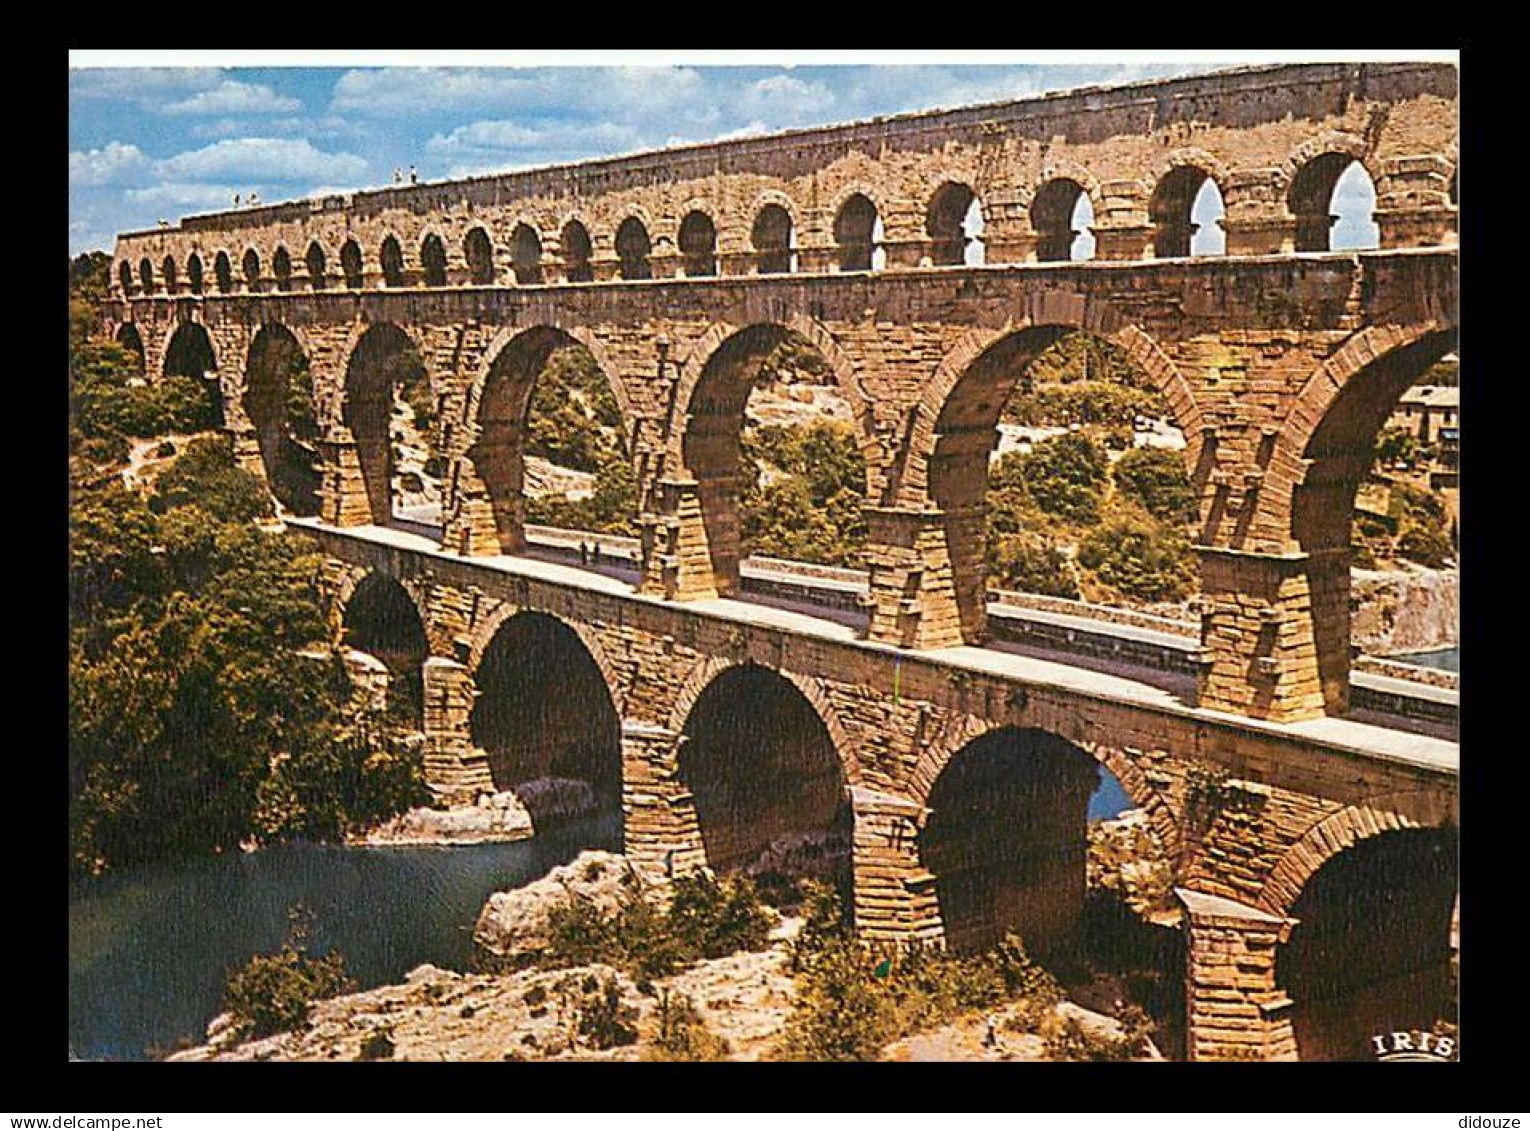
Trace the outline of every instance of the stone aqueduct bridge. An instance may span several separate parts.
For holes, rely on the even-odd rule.
[[[429,773],[443,791],[472,791],[500,775],[474,729],[511,635],[533,652],[563,633],[591,673],[547,694],[576,704],[619,766],[626,852],[654,872],[729,861],[810,810],[853,829],[854,915],[870,937],[981,940],[1010,922],[1045,932],[1069,919],[1082,892],[1083,805],[1093,779],[1058,750],[1088,753],[1143,807],[1187,909],[1188,1054],[1196,1058],[1362,1053],[1305,1007],[1304,998],[1342,1000],[1355,1025],[1397,1026],[1399,1004],[1439,995],[1454,889],[1457,745],[1348,720],[1349,533],[1354,494],[1378,431],[1402,390],[1456,343],[1455,70],[1447,66],[1387,65],[1267,68],[836,127],[552,169],[191,218],[175,228],[119,238],[110,329],[142,346],[152,372],[216,371],[227,429],[252,470],[274,466],[288,362],[301,350],[312,373],[323,460],[311,530],[328,556],[337,628],[364,591],[395,583],[418,615]],[[1186,463],[1199,493],[1203,629],[1195,703],[1135,681],[985,648],[982,545],[987,467],[1003,402],[1034,355],[1074,330],[1119,343],[1161,392],[1187,438]],[[739,596],[738,466],[744,408],[762,359],[789,333],[818,351],[856,415],[867,469],[866,629],[743,603]],[[587,348],[614,390],[640,489],[640,584],[525,556],[522,444],[533,382],[554,349]],[[432,443],[445,472],[440,541],[394,523],[388,426],[394,360],[412,347],[424,363],[439,410]],[[1381,250],[1327,252],[1333,183],[1357,159],[1377,184]],[[1229,255],[1189,258],[1190,202],[1208,177],[1222,192]],[[1065,263],[1077,195],[1091,199],[1099,261]],[[986,263],[965,266],[960,218],[975,198],[983,214]],[[1335,909],[1384,892],[1386,932]],[[1030,767],[1007,785],[990,776],[1002,747]],[[770,743],[793,747],[752,778],[743,763]],[[999,802],[987,829],[951,823]],[[749,703],[764,712],[752,737],[736,729]],[[750,825],[751,795],[774,810]]]

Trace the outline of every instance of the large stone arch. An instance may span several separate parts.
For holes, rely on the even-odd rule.
[[[851,762],[845,756],[847,737],[814,682],[749,658],[735,662],[712,659],[694,668],[671,719],[677,743],[674,771],[688,796],[687,819],[693,826],[705,863],[717,871],[745,869],[756,876],[769,898],[793,899],[792,881],[805,874],[832,881],[846,900],[853,893],[853,842],[855,819]]]
[[[632,426],[637,417],[631,394],[618,367],[602,339],[585,326],[568,323],[558,318],[554,307],[549,306],[546,311],[548,319],[533,325],[506,326],[495,333],[486,346],[465,398],[460,423],[464,440],[470,443],[477,435],[477,424],[484,390],[501,355],[518,342],[536,333],[554,333],[587,350],[601,370],[621,410],[626,438],[630,443]]]
[[[394,517],[396,468],[394,464],[391,421],[397,397],[393,376],[386,370],[411,351],[423,368],[425,381],[436,404],[442,404],[442,393],[417,328],[394,321],[358,321],[347,334],[332,410],[323,423],[335,440],[351,446],[372,522],[387,525]],[[434,437],[425,437],[427,444],[433,443]]]
[[[1301,531],[1304,510],[1335,511],[1334,499],[1304,508],[1301,489],[1330,485],[1347,492],[1346,482],[1334,481],[1320,454],[1310,450],[1314,440],[1345,411],[1354,416],[1353,429],[1367,432],[1370,441],[1422,364],[1410,361],[1413,351],[1425,355],[1448,352],[1456,328],[1455,319],[1438,318],[1419,325],[1366,326],[1351,336],[1310,375],[1296,396],[1277,439],[1269,466],[1268,487],[1261,495],[1261,515],[1287,533],[1288,549],[1307,543],[1309,548],[1320,548],[1318,540],[1347,543],[1348,523],[1315,536]],[[1363,374],[1373,375],[1375,387],[1362,390],[1353,382]],[[1346,513],[1354,500],[1351,490],[1341,502]],[[1397,372],[1386,379],[1385,366],[1398,361]],[[1365,454],[1360,474],[1369,467],[1369,457]],[[1355,469],[1346,467],[1336,470],[1342,476]]]
[[[782,314],[781,319],[753,321],[740,328],[716,323],[693,344],[674,390],[667,435],[667,465],[674,470],[660,505],[686,526],[676,548],[686,575],[682,584],[696,594],[731,595],[739,591],[743,546],[741,500],[742,437],[746,426],[747,408],[762,362],[785,338],[796,333],[818,350],[827,364],[855,419],[857,441],[865,468],[862,498],[873,498],[882,459],[871,410],[846,355],[820,327],[797,314],[766,310],[762,314]]]
[[[539,826],[543,820],[588,815],[593,810],[614,816],[620,811],[623,778],[620,698],[603,655],[577,623],[553,611],[506,603],[474,635],[470,671],[475,696],[467,721],[472,744],[487,757],[487,767],[495,788],[514,790]]]
[[[1031,296],[1030,309],[1018,320],[1007,320],[1001,327],[969,329],[946,352],[931,378],[926,381],[919,401],[910,414],[902,454],[888,482],[890,500],[901,506],[922,507],[927,499],[929,462],[937,441],[937,424],[948,401],[975,361],[1013,335],[1053,326],[1066,332],[1085,331],[1120,346],[1147,375],[1155,391],[1164,398],[1187,442],[1183,457],[1190,472],[1199,462],[1202,418],[1191,385],[1150,334],[1126,320],[1111,307],[1077,292],[1046,290]]]
[[[908,796],[922,806],[926,805],[937,780],[959,751],[983,737],[1006,727],[1051,733],[1086,752],[1119,783],[1135,807],[1146,812],[1153,835],[1166,858],[1177,860],[1181,845],[1180,823],[1164,794],[1148,780],[1143,770],[1120,748],[1029,719],[1021,717],[995,721],[962,713],[951,718],[924,747],[908,776]]]
[[[1099,783],[1100,762],[1092,752],[1052,730],[1008,723],[977,728],[979,733],[952,749],[921,798],[915,846],[921,867],[930,875],[946,945],[958,951],[982,950],[998,944],[1010,930],[1018,931],[1031,954],[1070,963],[1086,942],[1084,912],[1087,892],[1088,804]]]
[[[1275,956],[1275,984],[1293,1006],[1289,1015],[1292,1037],[1302,1060],[1374,1060],[1374,1034],[1426,1030],[1456,1017],[1453,927],[1459,905],[1459,831],[1451,806],[1412,795],[1376,799],[1341,811],[1315,826],[1297,847],[1309,851],[1309,860],[1297,859],[1282,883],[1302,880],[1280,913],[1291,925]]]
[[[224,384],[226,377],[220,365],[212,335],[202,322],[194,318],[181,316],[174,319],[166,329],[158,355],[163,377],[180,376],[197,381],[208,404],[213,426],[222,428],[228,417]]]
[[[1458,799],[1438,789],[1419,789],[1382,794],[1345,807],[1313,823],[1282,855],[1267,877],[1255,900],[1257,906],[1275,915],[1286,916],[1308,882],[1323,865],[1343,851],[1384,832],[1408,828],[1450,828],[1458,825]]]
[[[398,584],[414,604],[430,645],[430,655],[443,655],[448,650],[439,646],[448,642],[436,639],[440,635],[432,632],[432,619],[429,614],[428,599],[429,582],[421,577],[402,577],[383,569],[369,569],[353,568],[343,572],[334,586],[329,599],[330,626],[334,641],[340,641],[345,612],[361,583],[373,575],[385,577]]]
[[[675,697],[665,724],[667,728],[677,733],[681,731],[702,693],[720,675],[731,668],[752,663],[770,670],[793,685],[816,711],[836,750],[847,787],[857,787],[864,784],[858,745],[851,737],[821,682],[815,678],[786,668],[763,664],[747,659],[732,659],[713,656],[700,660],[691,667]]]
[[[317,514],[322,479],[316,447],[324,432],[324,415],[319,388],[313,381],[313,354],[298,331],[285,322],[269,320],[260,322],[246,344],[244,364],[237,381],[236,403],[258,451],[259,466],[271,491],[282,505],[295,514]],[[291,416],[290,368],[298,356],[308,365],[315,435],[307,442],[293,433]]]
[[[758,327],[771,327],[800,336],[809,342],[828,364],[834,376],[836,386],[850,406],[859,428],[862,451],[867,457],[868,470],[878,461],[871,457],[880,455],[880,442],[876,432],[873,402],[864,389],[854,360],[828,329],[816,319],[797,311],[767,310],[762,318],[746,323],[713,322],[689,347],[676,384],[666,430],[669,455],[675,466],[682,466],[686,426],[691,402],[709,364],[725,344],[738,335]]]
[[[618,412],[620,439],[629,467],[637,465],[636,419],[628,390],[599,338],[583,328],[558,326],[557,311],[551,305],[526,312],[530,326],[503,328],[489,343],[464,401],[453,444],[455,485],[447,501],[448,521],[447,544],[467,553],[519,553],[524,548],[526,506],[525,475],[527,440],[536,388],[553,356],[564,348],[579,346],[594,360]],[[552,318],[548,323],[538,319],[544,312]]]
[[[574,633],[600,672],[618,715],[624,717],[629,688],[610,658],[598,630],[578,619],[564,616],[555,611],[505,602],[501,604],[488,616],[481,619],[472,629],[467,650],[466,666],[470,672],[477,673],[486,651],[501,627],[514,617],[524,613],[536,613],[558,621]]]

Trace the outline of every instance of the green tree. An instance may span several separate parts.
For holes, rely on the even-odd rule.
[[[1111,472],[1117,488],[1125,496],[1139,503],[1153,516],[1164,521],[1185,522],[1194,518],[1195,496],[1179,453],[1165,448],[1143,447],[1130,450],[1115,462]]]
[[[88,870],[294,836],[332,838],[424,800],[418,757],[361,727],[344,668],[328,646],[328,621],[316,595],[321,559],[303,538],[261,530],[249,520],[268,513],[269,503],[255,479],[234,467],[226,439],[196,442],[161,476],[151,504],[116,481],[77,492],[71,512],[69,757],[71,868]]]
[[[1399,462],[1411,465],[1417,460],[1419,453],[1419,443],[1417,437],[1410,429],[1392,426],[1383,429],[1376,441],[1374,459],[1378,464],[1388,465]]]
[[[1108,469],[1108,459],[1103,449],[1082,432],[1071,432],[1040,441],[1027,453],[1020,457],[1018,472],[1023,479],[1028,495],[1042,511],[1066,521],[1090,526],[1099,520],[1103,485]]]
[[[1078,586],[1066,556],[1055,542],[1044,535],[1030,531],[990,538],[988,545],[988,576],[991,583],[1001,588],[1074,599],[1079,596]]]
[[[1106,521],[1089,533],[1079,544],[1078,562],[1107,585],[1128,596],[1147,601],[1178,601],[1189,595],[1194,583],[1194,564],[1188,544],[1181,533],[1172,527],[1157,523],[1147,517],[1123,513]]]

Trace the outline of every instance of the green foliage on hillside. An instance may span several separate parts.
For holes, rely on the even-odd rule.
[[[553,353],[535,382],[530,405],[526,449],[528,455],[540,456],[560,466],[584,472],[597,472],[615,457],[625,458],[620,408],[602,372],[590,354],[582,348],[565,348]]]
[[[1184,600],[1192,592],[1195,582],[1195,561],[1187,542],[1177,528],[1156,522],[1146,515],[1123,510],[1111,516],[1087,535],[1079,544],[1078,559],[1081,566],[1094,572],[1101,581],[1125,596],[1151,602]]]
[[[806,427],[759,426],[746,429],[742,441],[742,539],[744,553],[834,565],[857,564],[867,536],[863,513],[866,467],[852,427],[833,420],[819,420]],[[762,464],[772,475],[761,474]]]
[[[636,537],[637,479],[628,460],[620,451],[600,453],[591,494],[583,499],[570,499],[561,494],[526,498],[526,516],[529,523],[576,530]]]
[[[806,894],[806,922],[791,951],[799,995],[776,1052],[779,1059],[834,1062],[875,1060],[888,1043],[906,1035],[947,1023],[967,1013],[1010,1002],[1022,1002],[1021,1012],[1039,1021],[1063,996],[1056,982],[1027,956],[1019,939],[1012,935],[988,953],[961,957],[938,948],[890,949],[865,944],[846,923],[836,894],[824,885],[810,885]]]
[[[1158,447],[1142,447],[1126,452],[1113,465],[1111,472],[1116,488],[1123,496],[1136,502],[1154,517],[1169,522],[1186,523],[1194,520],[1196,500],[1180,452]]]
[[[110,431],[77,441],[71,468],[69,611],[69,684],[70,870],[88,870],[290,837],[334,838],[424,800],[419,759],[369,735],[352,705],[349,680],[328,644],[328,624],[316,590],[321,559],[308,541],[257,526],[272,510],[261,480],[236,467],[227,436],[192,442],[144,494],[127,488],[114,468],[95,461],[125,455],[119,446],[102,453],[96,445],[122,442]],[[118,347],[86,342],[71,358],[75,378]]]
[[[1399,480],[1389,485],[1386,514],[1356,510],[1351,541],[1356,549],[1355,565],[1370,569],[1390,559],[1400,559],[1431,568],[1448,568],[1456,558],[1454,528],[1447,511],[1444,496],[1425,485]]]
[[[1415,433],[1406,427],[1388,426],[1383,429],[1379,435],[1375,446],[1374,457],[1375,462],[1388,466],[1395,463],[1411,464],[1419,458],[1421,446]]]
[[[1068,558],[1056,541],[1041,533],[1021,532],[997,537],[990,535],[987,557],[988,576],[991,584],[1009,590],[1074,599],[1079,597],[1079,588]]]
[[[1000,463],[999,478],[1006,486],[1015,480],[1038,508],[1045,513],[1070,523],[1090,525],[1098,520],[1109,463],[1105,451],[1083,432],[1054,436],[1036,443],[1028,453],[1007,455]]]

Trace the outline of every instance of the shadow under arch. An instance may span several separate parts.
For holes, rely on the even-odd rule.
[[[718,872],[741,871],[753,877],[769,899],[791,901],[795,880],[808,875],[834,884],[848,907],[852,888],[851,840],[854,818],[842,756],[824,716],[794,680],[771,668],[749,661],[706,667],[707,681],[685,710],[680,732],[679,775],[691,792],[708,866]]]
[[[1375,1060],[1374,1034],[1432,1030],[1438,1022],[1456,1023],[1456,1000],[1452,937],[1458,889],[1458,835],[1455,827],[1386,829],[1334,854],[1310,876],[1288,912],[1297,922],[1276,957],[1277,982],[1293,1001],[1291,1019],[1300,1060]]]
[[[343,647],[369,656],[376,666],[349,660],[353,679],[375,678],[380,688],[389,714],[418,730],[423,726],[423,663],[430,653],[424,623],[416,602],[396,578],[375,571],[362,578],[344,600],[341,618]]]
[[[165,376],[179,376],[196,381],[204,399],[209,427],[223,427],[225,417],[217,363],[211,339],[205,327],[196,322],[187,321],[179,324],[170,335],[165,347],[163,371]]]
[[[246,361],[243,408],[253,427],[268,485],[279,503],[293,515],[310,516],[318,514],[321,477],[318,465],[318,415],[308,357],[295,332],[278,322],[262,325],[251,342]]]
[[[142,337],[134,322],[124,322],[118,328],[115,335],[115,341],[119,346],[135,355],[137,359],[137,376],[145,376],[147,368],[147,358],[145,345]]]
[[[490,774],[496,789],[514,791],[531,814],[540,832],[548,822],[595,813],[611,819],[620,813],[622,788],[621,729],[617,700],[606,671],[579,632],[554,615],[534,611],[507,611],[477,655],[474,670],[477,696],[469,721],[473,742],[487,754]]]
[[[1010,930],[1019,934],[1030,952],[1044,958],[1072,957],[1079,947],[1086,891],[1087,806],[1100,781],[1100,769],[1090,753],[1056,735],[1040,729],[1004,726],[991,729],[958,748],[935,777],[926,801],[929,814],[919,835],[919,859],[933,876],[947,945],[960,953],[996,946]]]

